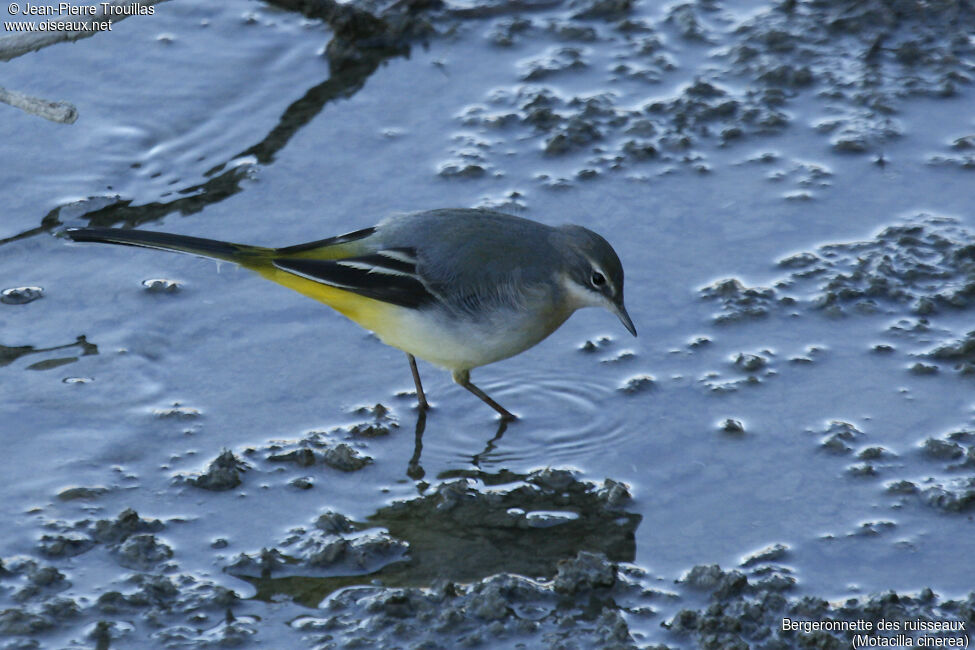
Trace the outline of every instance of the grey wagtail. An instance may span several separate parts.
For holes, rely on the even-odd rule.
[[[66,230],[73,241],[121,244],[188,253],[235,263],[327,305],[407,354],[421,410],[428,407],[415,360],[415,356],[452,371],[453,380],[489,405],[506,421],[516,418],[469,380],[471,369],[513,356],[535,345],[557,329],[577,308],[602,306],[616,315],[631,334],[637,334],[623,302],[624,271],[617,255],[606,239],[579,225],[550,226],[494,211],[474,209],[442,209],[390,217],[377,225],[340,236],[282,248],[258,247],[167,233],[129,229],[91,228]]]

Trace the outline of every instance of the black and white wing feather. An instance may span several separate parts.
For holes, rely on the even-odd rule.
[[[333,260],[275,258],[271,261],[275,267],[313,281],[353,292],[362,296],[408,308],[421,308],[437,299],[417,273],[416,250],[408,248],[390,248],[359,256]]]

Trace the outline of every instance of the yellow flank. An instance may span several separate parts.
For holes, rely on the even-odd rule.
[[[295,252],[263,247],[234,244],[238,251],[233,254],[219,257],[208,251],[200,251],[193,247],[173,245],[164,247],[172,250],[196,254],[216,259],[225,259],[257,273],[263,277],[331,307],[362,327],[375,333],[385,340],[384,334],[395,334],[398,320],[403,308],[322,283],[307,279],[274,266],[272,259],[307,259],[330,260],[342,259],[367,253],[368,249],[360,240],[317,246]]]
[[[392,327],[399,307],[360,295],[352,292],[310,280],[271,266],[248,266],[265,278],[282,285],[329,306],[366,329],[374,332],[382,338],[384,333]]]
[[[297,252],[282,254],[283,250],[251,246],[240,246],[241,252],[229,260],[258,273],[263,277],[282,285],[329,306],[363,327],[380,334],[389,327],[389,321],[397,307],[383,302],[368,298],[352,292],[307,279],[273,266],[272,259],[308,259],[331,260],[352,257],[366,252],[366,247],[358,240],[349,242],[319,246]]]

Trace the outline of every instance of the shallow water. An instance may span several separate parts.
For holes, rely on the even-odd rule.
[[[634,499],[624,509],[639,516],[631,558],[665,589],[695,564],[735,566],[757,549],[785,543],[798,592],[833,599],[891,589],[912,593],[929,586],[944,597],[963,596],[973,583],[971,510],[931,506],[922,495],[891,494],[888,484],[907,479],[923,489],[973,475],[922,452],[924,439],[974,427],[970,377],[939,361],[933,375],[908,372],[933,347],[969,332],[971,309],[939,309],[929,315],[885,296],[845,303],[842,314],[812,304],[826,292],[815,280],[776,291],[800,298],[794,305],[772,305],[767,316],[720,324],[721,301],[703,299],[700,290],[723,277],[771,288],[792,273],[777,261],[824,245],[869,242],[888,225],[927,224],[922,213],[956,220],[945,236],[952,252],[969,244],[971,175],[953,141],[971,133],[971,89],[962,84],[953,98],[889,95],[902,136],[879,140],[870,122],[867,152],[842,152],[812,126],[855,105],[816,95],[837,82],[824,72],[820,87],[789,89],[783,126],[722,144],[716,129],[694,132],[690,147],[611,161],[629,136],[609,119],[679,95],[695,80],[708,77],[736,94],[755,86],[720,54],[736,42],[735,25],[764,11],[704,13],[711,43],[684,39],[664,8],[636,7],[633,15],[652,25],[675,69],[640,55],[609,21],[590,20],[598,39],[565,43],[554,25],[572,24],[560,8],[529,15],[537,26],[505,48],[491,43],[507,18],[445,21],[453,32],[386,61],[349,97],[331,98],[286,140],[254,154],[291,106],[330,76],[321,51],[331,34],[325,25],[246,1],[211,7],[173,0],[145,19],[127,19],[114,33],[46,49],[4,64],[6,86],[77,103],[82,116],[74,126],[56,126],[5,108],[0,130],[7,207],[1,228],[0,289],[41,286],[44,296],[25,304],[0,304],[0,345],[16,350],[0,368],[6,497],[0,506],[0,557],[38,557],[63,571],[71,585],[59,594],[85,604],[128,583],[108,544],[68,558],[40,553],[40,537],[87,519],[113,519],[127,507],[166,523],[157,536],[174,554],[154,570],[212,581],[250,597],[251,584],[224,571],[236,557],[273,547],[329,510],[363,523],[395,500],[417,500],[442,481],[468,475],[487,494],[493,477],[549,468],[573,470],[580,481],[627,483]],[[73,245],[50,235],[64,226],[124,224],[257,244],[287,245],[365,227],[393,211],[474,205],[499,207],[547,223],[580,222],[607,236],[624,262],[628,309],[641,335],[635,340],[606,312],[581,311],[549,339],[518,357],[475,371],[473,381],[522,418],[502,431],[488,409],[428,364],[419,368],[433,406],[418,446],[410,375],[404,357],[326,308],[226,264],[124,247]],[[543,154],[547,133],[511,117],[492,127],[483,115],[520,112],[517,96],[543,87],[559,93],[566,113],[572,96],[613,95],[593,119],[602,136],[561,155]],[[349,444],[374,462],[355,472],[266,462],[272,444],[301,446],[312,431]],[[310,611],[286,600],[245,606],[255,647],[295,630],[286,623]],[[237,488],[211,493],[187,484],[225,448],[252,465]],[[86,613],[33,635],[46,648],[78,643],[95,619]],[[683,643],[659,627],[676,606],[660,603],[655,617],[627,616],[640,642]],[[343,428],[371,420],[355,409],[382,403],[399,426],[378,437],[355,436]],[[824,449],[831,421],[849,422],[860,432],[847,453]],[[870,477],[848,471],[868,445],[888,450]],[[467,582],[499,571],[446,562],[440,577]],[[141,647],[149,632],[138,622],[118,634],[117,647]],[[972,278],[961,270],[917,295],[931,296]],[[107,489],[92,498],[65,501],[58,493],[74,486]],[[613,71],[620,61],[647,69],[655,82]],[[177,291],[147,291],[144,280],[175,281]],[[848,245],[837,254],[853,263],[863,250]],[[739,354],[761,356],[757,368],[744,369]],[[744,434],[721,430],[728,418],[742,422]],[[820,65],[847,74],[825,52]],[[442,170],[477,164],[463,177]],[[309,477],[312,489],[296,489],[295,477]],[[230,169],[226,186],[206,183]],[[879,342],[893,346],[891,355],[871,350]],[[16,606],[10,587],[0,608]],[[586,65],[555,69],[577,56]]]

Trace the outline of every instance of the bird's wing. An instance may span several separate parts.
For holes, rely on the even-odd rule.
[[[422,307],[438,299],[417,273],[416,250],[409,248],[386,248],[363,255],[338,259],[311,259],[291,256],[274,258],[270,261],[275,268],[311,281],[341,289],[380,301],[414,309]]]
[[[294,259],[307,259],[330,260],[338,259],[364,253],[374,249],[376,245],[372,236],[376,233],[376,227],[369,227],[360,230],[329,238],[276,249],[273,253],[275,257]]]
[[[561,261],[551,243],[553,228],[518,217],[481,209],[442,209],[399,216],[385,220],[378,225],[376,238],[387,248],[408,247],[416,251],[416,275],[430,292],[436,296],[440,306],[455,313],[475,315],[506,307],[520,307],[526,290],[544,291],[551,287],[552,270],[559,268]]]

